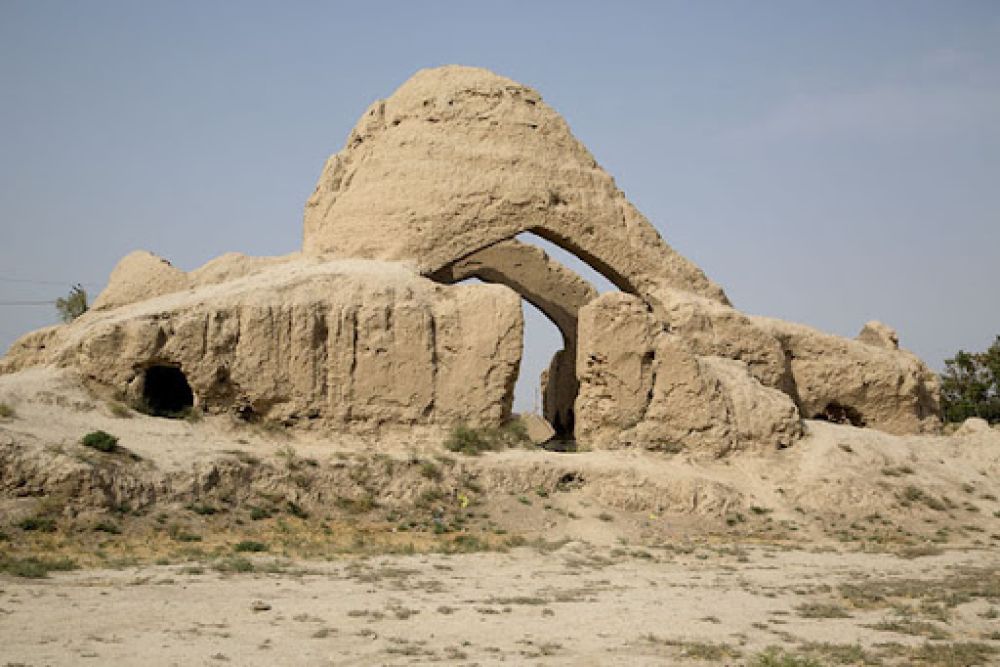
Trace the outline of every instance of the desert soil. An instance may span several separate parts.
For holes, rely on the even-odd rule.
[[[142,664],[147,665],[287,665],[476,664],[986,665],[1000,663],[1000,435],[995,430],[951,436],[896,437],[846,426],[808,421],[808,437],[787,450],[743,452],[719,460],[659,452],[557,452],[519,448],[466,457],[443,448],[445,433],[421,432],[345,436],[283,432],[272,425],[240,424],[222,415],[188,422],[142,416],[91,394],[66,373],[40,370],[0,378],[0,400],[10,411],[0,422],[0,665]],[[108,454],[83,447],[80,436],[97,428],[119,436],[119,446]]]

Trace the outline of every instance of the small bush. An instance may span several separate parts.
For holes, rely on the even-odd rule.
[[[454,428],[445,442],[445,446],[448,450],[469,455],[477,455],[483,451],[487,451],[493,449],[492,445],[480,430],[469,427],[461,423]]]
[[[298,504],[292,501],[288,501],[287,506],[288,512],[293,516],[302,519],[308,519],[310,515],[307,510],[306,510]]]
[[[463,424],[455,425],[444,444],[448,450],[467,455],[474,456],[486,451],[494,451],[517,446],[523,446],[530,442],[528,438],[526,428],[520,420],[515,419],[509,421],[500,427],[486,427],[476,428]]]
[[[84,446],[92,448],[102,452],[111,452],[115,450],[118,444],[118,438],[104,431],[99,430],[86,434],[81,441]]]
[[[8,419],[12,418],[16,416],[16,412],[13,407],[6,403],[0,403],[0,419]]]
[[[266,519],[270,518],[272,515],[272,511],[266,508],[258,507],[255,506],[250,509],[250,518],[255,521]]]
[[[99,532],[103,532],[111,534],[121,534],[121,529],[118,525],[108,521],[100,521],[94,527],[94,531]]]
[[[225,573],[247,573],[254,572],[255,568],[253,562],[245,558],[239,557],[231,557],[218,562],[213,566],[217,571]]]
[[[50,533],[56,531],[56,524],[54,519],[49,517],[37,517],[29,517],[22,520],[17,524],[21,529],[27,531],[48,532]]]
[[[203,516],[209,516],[218,513],[218,509],[211,505],[196,503],[194,503],[187,506],[187,509],[196,514]]]
[[[821,663],[813,658],[808,657],[785,652],[781,648],[772,646],[755,656],[749,663],[750,667],[821,667]]]
[[[168,534],[173,540],[181,542],[198,542],[202,541],[202,536],[190,532],[178,525],[174,524],[168,528]]]
[[[849,618],[850,616],[846,609],[836,604],[813,602],[799,605],[795,608],[799,616],[803,618],[816,619],[839,618]]]
[[[358,498],[354,498],[341,496],[337,496],[334,501],[336,507],[346,512],[353,514],[361,514],[369,512],[377,508],[378,504],[374,496],[369,493]]]
[[[60,318],[63,322],[68,323],[74,320],[85,313],[88,309],[88,297],[87,293],[80,283],[72,286],[66,297],[56,299],[56,308]]]
[[[426,461],[421,464],[420,473],[425,478],[435,481],[440,481],[443,476],[442,472],[438,466],[432,462]]]
[[[258,541],[249,540],[245,540],[234,545],[233,549],[237,552],[264,552],[269,549],[268,545]]]
[[[50,559],[32,557],[24,558],[15,558],[0,554],[0,572],[4,572],[15,576],[27,578],[42,578],[47,577],[50,571],[69,571],[79,567],[75,562],[68,558]]]

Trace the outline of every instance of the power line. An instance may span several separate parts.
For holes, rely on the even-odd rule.
[[[97,283],[90,282],[70,281],[52,281],[28,279],[12,278],[0,276],[0,282],[31,284],[48,285],[59,286],[79,284],[91,286],[96,286]]]

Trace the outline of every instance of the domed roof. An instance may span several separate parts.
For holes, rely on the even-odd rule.
[[[310,254],[413,261],[423,273],[432,273],[474,252],[529,230],[578,255],[624,290],[647,296],[658,287],[678,288],[725,302],[725,295],[699,268],[672,250],[618,188],[585,147],[572,134],[566,122],[533,89],[483,69],[457,66],[421,70],[389,97],[371,105],[351,133],[344,148],[329,159],[305,210],[303,250]]]

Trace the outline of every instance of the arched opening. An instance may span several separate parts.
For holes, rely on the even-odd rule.
[[[143,401],[148,413],[154,416],[169,417],[177,417],[182,416],[194,406],[194,397],[193,392],[182,370],[174,366],[157,365],[147,368],[144,373],[143,392]]]
[[[522,297],[522,311],[524,318],[524,333],[521,362],[518,378],[514,388],[513,406],[516,413],[523,414],[529,413],[540,414],[546,418],[556,431],[556,439],[572,439],[572,425],[565,424],[558,413],[565,413],[567,402],[570,410],[576,394],[576,387],[563,388],[573,393],[569,396],[558,397],[555,387],[560,378],[549,376],[554,359],[565,349],[565,340],[558,328],[543,312]],[[575,380],[575,373],[570,377]]]
[[[524,233],[513,239],[494,244],[469,255],[435,272],[429,277],[443,283],[452,284],[472,279],[505,285],[517,292],[530,307],[524,306],[525,334],[520,371],[513,398],[515,411],[541,413],[556,431],[555,440],[565,443],[574,439],[575,420],[574,403],[580,387],[576,372],[577,322],[579,309],[597,297],[599,292],[592,283],[580,276],[585,272],[606,291],[615,289],[615,285],[572,254],[529,233]]]

